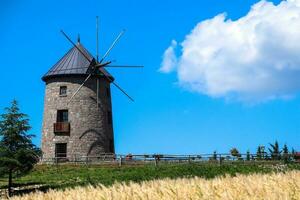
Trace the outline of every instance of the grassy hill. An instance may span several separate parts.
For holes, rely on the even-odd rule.
[[[180,199],[212,199],[216,200],[249,199],[300,199],[300,171],[295,170],[283,173],[259,174],[243,175],[219,177],[211,179],[205,179],[197,177],[193,178],[162,179],[160,180],[145,181],[139,184],[132,182],[128,184],[120,183],[116,183],[111,186],[105,186],[101,185],[70,188],[63,191],[51,190],[46,193],[39,192],[25,195],[26,196],[15,196],[14,200],[39,200],[82,199],[104,199],[111,200],[115,199],[120,200],[142,200],[157,199],[161,200]]]
[[[32,172],[24,176],[15,178],[14,182],[16,186],[20,186],[27,189],[21,192],[27,192],[34,188],[38,188],[43,191],[50,189],[61,189],[78,186],[102,184],[108,186],[113,184],[116,182],[138,182],[166,178],[170,178],[172,179],[186,177],[200,177],[208,179],[227,174],[232,175],[240,174],[263,173],[262,174],[279,171],[288,171],[292,169],[296,169],[300,170],[300,165],[294,164],[287,165],[255,164],[245,164],[239,163],[225,164],[220,166],[214,163],[190,164],[162,164],[158,166],[149,165],[137,166],[124,166],[120,167],[114,166],[107,166],[93,165],[89,166],[83,165],[37,165]],[[7,183],[6,177],[0,178],[0,188],[5,188]]]

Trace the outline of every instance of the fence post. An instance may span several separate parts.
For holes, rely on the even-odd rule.
[[[122,164],[122,155],[120,155],[119,160],[119,165],[121,168]]]
[[[223,155],[219,154],[219,164],[221,167],[222,163],[222,156]]]

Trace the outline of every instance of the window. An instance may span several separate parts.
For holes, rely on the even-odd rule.
[[[68,121],[68,110],[57,110],[57,116],[56,123],[54,123],[54,133],[57,135],[69,135],[70,133],[70,123]]]
[[[60,86],[59,95],[62,96],[66,96],[67,94],[67,86]]]
[[[57,113],[57,122],[68,122],[68,110],[58,110]]]
[[[107,114],[107,120],[108,124],[112,124],[112,115],[111,111],[108,111]]]
[[[55,157],[58,158],[66,158],[67,156],[67,143],[56,143],[55,146]]]
[[[106,87],[106,93],[107,97],[110,97],[111,93],[110,95],[110,88]]]

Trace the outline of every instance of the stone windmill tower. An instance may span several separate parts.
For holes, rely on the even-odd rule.
[[[103,67],[118,67],[109,65],[111,62],[102,63],[105,58],[125,31],[121,32],[110,48],[103,57],[100,62],[91,55],[78,40],[77,44],[73,43],[67,35],[61,31],[74,46],[41,78],[46,83],[42,132],[42,149],[44,161],[55,158],[61,158],[65,160],[73,160],[85,156],[96,157],[103,153],[114,153],[114,140],[112,114],[111,91],[110,85],[113,84],[132,100],[133,100],[120,86],[115,83],[113,76]],[[129,67],[143,67],[141,66],[126,66]]]

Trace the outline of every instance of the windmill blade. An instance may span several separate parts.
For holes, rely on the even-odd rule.
[[[71,101],[80,90],[83,86],[88,80],[91,76],[93,74],[89,74],[85,80],[83,82],[78,88],[75,92],[71,97],[69,100],[70,103]]]
[[[124,33],[125,33],[125,29],[123,29],[114,41],[110,47],[106,52],[100,61],[100,63],[106,58],[112,49],[116,44]]]
[[[115,68],[142,68],[145,66],[130,66],[122,65],[118,66],[114,65],[108,65],[104,67]]]
[[[80,53],[91,63],[92,61],[91,59],[87,57],[81,49],[77,47],[77,46],[70,38],[62,29],[61,32],[66,38]],[[75,92],[71,97],[69,100],[70,103],[71,101],[80,90],[83,86],[88,80],[91,76],[93,74],[89,74],[83,82],[78,88]]]
[[[126,91],[123,89],[116,83],[108,76],[106,74],[102,73],[106,78],[108,80],[114,85],[125,95],[132,101],[134,102],[134,99],[128,95]]]
[[[127,94],[119,85],[114,82],[111,83],[113,84],[125,95],[132,101],[134,102],[134,99]]]
[[[80,53],[91,63],[93,61],[89,58],[88,57],[88,56],[83,53],[85,52],[81,52],[83,51],[79,48],[78,47],[70,38],[62,29],[61,32],[67,39]]]
[[[101,64],[100,63],[96,65],[95,64],[95,69],[100,68],[102,68],[112,63],[110,62],[112,61],[108,61],[108,62]]]
[[[125,33],[125,29],[120,32],[120,33],[114,41],[110,47],[100,61],[97,65],[100,65],[102,62],[108,55],[112,49],[116,44],[124,33]],[[107,79],[112,83],[125,95],[132,101],[134,101],[134,99],[127,94],[124,89],[123,89],[117,84],[108,76],[106,74],[102,73],[106,78]],[[61,30],[62,34],[66,37],[69,42],[72,43],[75,48],[90,62],[92,62],[92,60],[91,60],[83,53],[63,30]],[[91,76],[93,74],[89,74],[82,84],[80,86],[76,91],[71,97],[69,101],[69,103],[80,90],[87,81]],[[104,62],[104,66],[109,63],[110,64],[109,62],[105,63]]]

